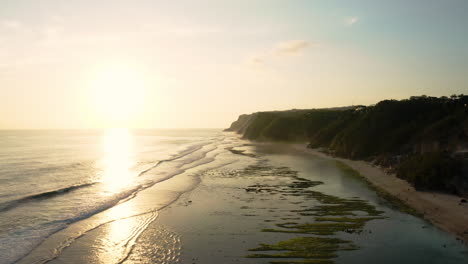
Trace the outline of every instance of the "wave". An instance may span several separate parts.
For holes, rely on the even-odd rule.
[[[190,146],[169,158],[157,161],[154,165],[149,168],[139,172],[137,175],[140,176],[148,172],[166,162],[177,161],[179,164],[163,175],[157,175],[164,177],[153,178],[139,184],[125,191],[113,196],[111,200],[103,201],[89,210],[83,211],[79,214],[67,219],[63,219],[56,223],[58,225],[57,229],[48,234],[48,236],[60,230],[65,228],[70,224],[90,217],[96,214],[112,207],[116,205],[130,200],[136,197],[138,193],[159,183],[167,180],[183,173],[190,169],[213,162],[219,153],[214,153],[214,155],[207,155],[216,150],[225,150],[219,145],[226,145],[226,142],[215,142],[209,141]],[[68,247],[73,241],[97,227],[80,231],[79,236],[72,236],[66,239],[63,244],[54,249],[53,256],[49,256],[37,263],[44,263],[58,256],[64,248]],[[26,201],[31,198],[36,199],[49,198],[64,193],[70,192],[74,189],[65,188],[26,197],[19,199]],[[125,252],[124,256],[128,256],[133,247],[133,243],[132,239],[139,237],[140,232],[131,238],[128,246],[129,252]],[[17,262],[32,251],[16,259]],[[109,220],[104,223],[98,224],[98,226],[109,223]],[[76,189],[81,188],[78,186],[70,186]],[[95,184],[84,184],[83,187]],[[214,143],[214,146],[208,147],[207,146]],[[141,230],[147,229],[145,225]],[[143,212],[142,214],[151,213],[149,212]],[[125,261],[126,257],[121,260]],[[148,224],[153,221],[151,220]],[[114,219],[114,221],[119,219]]]
[[[52,198],[83,188],[88,187],[99,183],[101,182],[94,182],[92,183],[88,183],[70,186],[58,189],[35,194],[26,196],[15,200],[5,202],[0,204],[0,212],[4,212],[12,209],[16,207],[29,202]],[[153,166],[140,172],[137,176],[141,176],[165,162],[175,161],[193,153],[201,149],[212,142],[206,143],[197,144],[186,149],[182,151],[179,154],[167,159],[157,161]],[[74,167],[77,164],[73,164]]]
[[[160,165],[161,164],[165,162],[176,161],[174,160],[180,159],[197,151],[203,148],[204,146],[210,144],[208,143],[204,144],[199,144],[191,147],[186,150],[182,151],[179,155],[176,155],[170,158],[162,160],[157,161],[154,165],[149,168],[142,171],[137,175],[140,176],[141,176],[153,169],[154,169]]]
[[[26,196],[15,200],[5,202],[0,204],[0,212],[4,212],[12,209],[16,207],[29,202],[52,198],[58,196],[83,188],[88,187],[99,183],[101,182],[95,182],[91,183],[88,183],[70,186],[58,189],[35,194]],[[193,153],[201,149],[210,143],[202,143],[190,147],[184,150],[179,154],[167,159],[157,161],[153,166],[140,172],[137,176],[141,176],[144,174],[157,167],[161,164],[165,162],[175,161]],[[140,186],[136,189],[139,189],[143,186]],[[74,166],[77,164],[71,164]],[[158,181],[153,183],[157,183]]]
[[[9,210],[15,208],[15,207],[25,203],[37,200],[41,200],[50,198],[65,194],[76,190],[94,185],[96,182],[94,183],[88,183],[77,185],[69,186],[67,187],[54,190],[31,195],[27,196],[11,201],[5,202],[1,204],[0,205],[0,212],[8,211]]]

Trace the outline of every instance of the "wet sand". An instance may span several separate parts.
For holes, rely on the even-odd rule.
[[[425,219],[429,221],[436,226],[455,235],[459,239],[463,240],[466,243],[468,243],[468,203],[461,203],[462,197],[434,192],[424,192],[415,190],[410,184],[403,180],[398,178],[393,174],[387,174],[382,168],[374,166],[367,162],[351,160],[329,156],[317,150],[311,149],[307,149],[302,145],[296,145],[295,147],[302,150],[327,159],[331,159],[339,161],[347,165],[357,171],[373,185],[382,189],[405,203],[416,210]]]
[[[318,153],[311,153],[302,147],[299,151],[291,145],[269,144],[251,144],[236,139],[232,146],[211,154],[215,161],[205,164],[139,193],[134,199],[119,205],[108,212],[103,212],[103,216],[121,213],[129,217],[120,217],[86,233],[76,239],[49,263],[159,263],[163,264],[176,263],[223,263],[227,264],[242,263],[319,263],[323,264],[340,263],[350,264],[367,262],[384,264],[397,263],[463,263],[468,257],[465,247],[451,236],[419,218],[394,209],[362,180],[339,167],[335,161]],[[19,263],[44,263],[33,254]],[[74,224],[78,226],[97,220],[90,219]],[[38,251],[54,248],[45,244]]]
[[[237,148],[231,153],[239,157],[238,162],[218,170],[213,170],[201,176],[201,182],[195,189],[182,195],[177,201],[161,211],[158,218],[142,236],[142,240],[150,240],[151,234],[160,228],[179,236],[180,250],[177,263],[376,263],[458,263],[468,258],[460,242],[417,217],[393,209],[369,187],[366,182],[348,175],[327,158],[281,146],[277,150],[273,143],[273,156],[264,153],[257,155],[258,148],[249,146]],[[309,248],[305,252],[296,249],[299,244]],[[349,208],[340,211],[331,208],[344,206]],[[161,238],[153,237],[153,242],[159,245]]]

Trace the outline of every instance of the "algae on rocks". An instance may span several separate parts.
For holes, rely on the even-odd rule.
[[[258,184],[246,186],[245,191],[254,194],[262,193],[303,200],[290,203],[297,205],[296,209],[289,210],[289,217],[282,217],[276,220],[267,219],[263,223],[270,223],[273,227],[260,230],[264,232],[270,232],[290,234],[303,234],[303,236],[292,238],[272,244],[260,244],[257,248],[248,249],[253,253],[246,256],[247,258],[284,259],[280,261],[270,261],[270,263],[334,263],[333,259],[337,257],[339,251],[357,250],[359,247],[352,242],[334,236],[339,232],[354,233],[359,233],[363,232],[365,225],[368,221],[385,218],[382,211],[377,210],[376,207],[361,199],[353,198],[343,198],[311,190],[315,187],[324,183],[320,181],[313,181],[299,177],[297,172],[287,167],[272,167],[265,164],[256,164],[248,167],[238,173],[238,175],[252,176],[254,175],[273,176],[290,179],[286,182],[278,181],[273,184]],[[305,201],[314,201],[307,205],[300,205]]]

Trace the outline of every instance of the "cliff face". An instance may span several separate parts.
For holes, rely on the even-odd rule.
[[[230,127],[224,131],[232,131],[241,134],[245,139],[261,141],[283,141],[308,142],[310,138],[309,132],[318,130],[329,122],[339,117],[339,115],[353,110],[354,108],[348,108],[323,109],[301,110],[259,112],[247,115],[243,115],[239,116],[238,120],[232,123]]]
[[[242,134],[244,134],[246,129],[250,126],[256,114],[255,113],[253,114],[244,114],[239,116],[237,120],[232,123],[230,127],[224,130],[225,131],[229,131],[236,132]]]
[[[451,192],[468,193],[468,183],[468,174],[466,176],[467,158],[457,153],[468,149],[468,96],[456,96],[439,98],[422,96],[400,101],[392,100],[386,100],[369,107],[362,106],[347,108],[260,112],[241,116],[227,130],[242,134],[244,138],[251,140],[258,140],[308,142],[310,147],[327,149],[331,154],[347,158],[371,160],[396,172],[398,176],[407,180],[419,188],[423,188],[446,190]],[[444,179],[434,184],[437,180]]]

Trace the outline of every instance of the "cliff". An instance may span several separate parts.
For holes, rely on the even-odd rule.
[[[339,108],[259,112],[247,115],[242,115],[227,130],[242,134],[245,139],[263,141],[307,142],[311,148],[322,148],[332,154],[343,158],[368,160],[395,172],[397,176],[406,180],[419,189],[440,190],[464,195],[468,195],[468,158],[466,154],[468,149],[468,96],[459,95],[439,98],[423,96],[402,100],[384,100],[373,106],[360,106]]]

